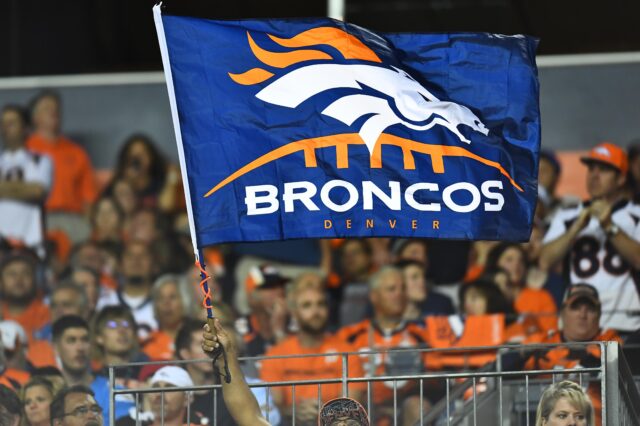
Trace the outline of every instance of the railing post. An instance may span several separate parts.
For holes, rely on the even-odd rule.
[[[110,426],[115,426],[115,396],[113,392],[115,385],[115,375],[113,366],[109,366],[109,417],[108,421]]]
[[[620,425],[620,394],[618,369],[619,355],[619,346],[618,342],[610,341],[612,342],[604,342],[604,362],[602,366],[602,409],[602,414],[603,426],[615,426]]]
[[[343,352],[342,357],[342,396],[344,397],[348,397],[348,384],[347,380],[348,376],[348,354]]]

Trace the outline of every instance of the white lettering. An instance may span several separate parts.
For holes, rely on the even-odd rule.
[[[439,189],[437,184],[433,183],[417,183],[408,187],[405,193],[405,199],[408,205],[419,211],[440,211],[441,207],[439,203],[419,203],[415,198],[415,193],[420,190],[433,191],[437,192]]]
[[[331,180],[322,187],[320,195],[322,203],[330,209],[336,212],[344,212],[355,206],[359,199],[358,191],[354,185],[346,181],[340,180]],[[338,204],[331,200],[329,196],[331,190],[338,187],[341,187],[347,190],[348,194],[348,199],[341,204]]]
[[[492,204],[488,202],[484,202],[484,211],[501,211],[504,204],[504,198],[502,194],[498,192],[491,192],[491,188],[503,189],[503,185],[501,181],[494,181],[486,181],[482,183],[481,187],[481,191],[484,196],[489,199],[497,202],[496,204]]]
[[[477,187],[470,183],[466,182],[460,182],[451,185],[444,189],[443,194],[443,201],[448,208],[456,212],[465,213],[476,210],[480,203],[480,193]],[[455,203],[452,198],[452,194],[459,190],[467,190],[472,196],[472,201],[466,206]]]
[[[400,183],[396,181],[389,181],[389,187],[392,193],[388,195],[371,181],[363,181],[363,210],[373,210],[373,194],[391,210],[401,210],[401,198]]]
[[[306,181],[301,181],[299,182],[288,182],[284,184],[284,189],[282,197],[284,204],[284,209],[286,213],[294,212],[294,201],[300,201],[309,211],[317,211],[321,209],[311,200],[311,197],[315,196],[317,192],[317,188],[313,183]],[[299,189],[304,191],[294,192]]]
[[[279,202],[277,198],[278,192],[278,188],[272,185],[259,185],[255,186],[251,186],[245,187],[245,203],[247,206],[247,216],[273,213],[277,211],[279,207]],[[268,204],[268,206],[258,207],[258,204]],[[256,195],[259,193],[266,193],[266,195]]]

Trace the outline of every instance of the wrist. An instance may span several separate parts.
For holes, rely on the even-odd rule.
[[[619,227],[615,224],[610,221],[608,222],[610,223],[606,226],[603,225],[603,229],[608,237],[615,237],[620,231]]]

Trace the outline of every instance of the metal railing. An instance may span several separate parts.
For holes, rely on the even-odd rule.
[[[264,389],[263,413],[267,418],[271,416],[273,397],[270,392],[277,388],[289,388],[293,402],[287,412],[281,413],[284,420],[281,424],[302,425],[296,418],[297,401],[296,394],[302,387],[315,386],[318,407],[328,400],[321,390],[326,385],[339,385],[341,396],[349,396],[350,387],[367,388],[361,400],[370,415],[372,426],[382,416],[387,416],[391,424],[398,425],[407,412],[405,405],[411,399],[414,405],[415,424],[424,425],[532,425],[535,420],[535,412],[541,392],[547,386],[559,380],[570,378],[589,390],[592,398],[599,398],[603,426],[640,425],[640,394],[617,342],[589,342],[552,345],[501,346],[440,349],[421,349],[413,348],[310,355],[297,355],[273,357],[254,357],[240,358],[245,363],[261,362],[267,359],[301,359],[315,357],[341,357],[341,373],[339,377],[324,379],[250,383],[251,389]],[[348,369],[350,357],[375,358],[383,359],[391,353],[406,352],[415,354],[444,356],[464,352],[469,353],[495,351],[496,361],[476,370],[423,372],[369,377],[350,377]],[[221,384],[211,384],[200,386],[165,388],[116,388],[116,371],[120,368],[149,365],[187,365],[211,360],[199,360],[138,363],[109,367],[110,399],[110,425],[114,426],[116,398],[123,395],[132,395],[136,424],[140,424],[141,405],[140,396],[160,392],[161,402],[160,424],[164,425],[165,393],[186,392],[187,396],[204,391],[211,391],[213,417],[208,424],[218,426],[218,415],[221,409]],[[506,354],[518,353],[525,359],[532,351],[549,350],[560,346],[579,351],[598,346],[600,355],[600,366],[567,369],[525,370],[505,371],[502,364]],[[375,400],[377,390],[383,385],[390,395],[383,404]],[[426,395],[432,392],[438,388],[439,399],[430,404]],[[193,414],[187,406],[186,417],[187,424],[191,424]],[[380,413],[383,405],[389,413]],[[411,391],[406,392],[407,382]]]

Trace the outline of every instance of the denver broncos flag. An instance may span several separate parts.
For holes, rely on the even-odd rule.
[[[540,129],[537,71],[535,60],[536,41],[528,37],[485,34],[379,34],[357,26],[329,19],[219,21],[163,15],[157,5],[154,11],[173,115],[195,245],[200,247],[223,242],[278,240],[296,238],[400,236],[458,239],[528,240],[537,196],[537,176]]]

